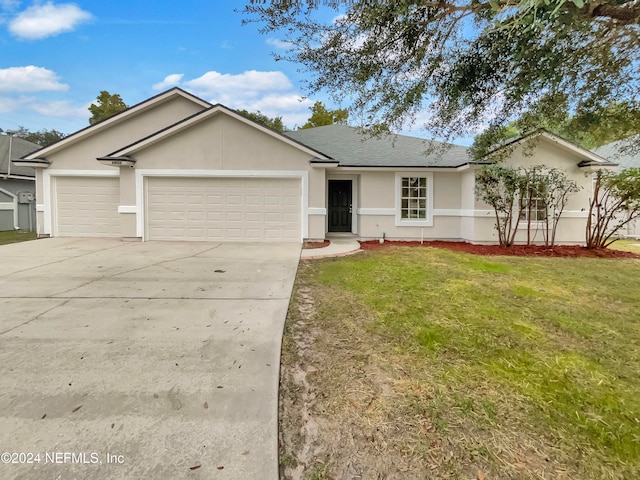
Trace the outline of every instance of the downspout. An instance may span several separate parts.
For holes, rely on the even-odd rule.
[[[10,175],[11,173],[11,163],[12,147],[12,143],[13,135],[18,132],[10,130],[5,132],[6,134],[9,138],[9,144],[8,155],[7,174],[2,178],[6,180]]]
[[[18,214],[18,205],[17,196],[12,193],[0,188],[0,191],[2,191],[8,195],[13,198],[13,211],[14,229],[19,231]],[[11,173],[11,165],[12,143],[13,135],[18,132],[10,130],[5,132],[8,137],[9,135],[9,143],[7,173],[3,178],[4,180],[8,179]]]

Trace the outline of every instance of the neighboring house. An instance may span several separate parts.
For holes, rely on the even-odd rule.
[[[619,140],[600,147],[594,150],[595,153],[617,164],[616,170],[620,171],[626,168],[640,168],[640,153],[638,152],[634,153],[624,152],[622,148],[626,141],[627,140]],[[626,225],[623,229],[622,235],[633,238],[640,238],[640,219],[636,219]]]
[[[9,160],[19,158],[40,148],[37,144],[29,142],[21,138],[0,134],[0,231],[15,230],[35,231],[35,172],[33,168],[13,165]]]
[[[365,139],[352,127],[335,125],[279,134],[256,123],[221,105],[212,105],[176,87],[25,157],[18,164],[36,168],[38,232],[41,236],[107,236],[141,240],[258,241],[296,241],[321,239],[337,231],[367,239],[440,239],[492,243],[497,241],[492,210],[475,199],[474,188],[476,164],[470,161],[465,147],[453,147],[442,154],[424,155],[427,146],[423,140],[404,136]],[[599,156],[543,131],[539,135],[534,157],[526,157],[518,144],[507,162],[516,165],[545,164],[563,168],[585,188],[590,189],[590,169],[614,165]],[[571,199],[557,236],[559,242],[582,243],[590,190],[585,190]]]

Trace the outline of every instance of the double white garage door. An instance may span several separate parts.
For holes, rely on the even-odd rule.
[[[214,177],[148,177],[145,182],[144,217],[145,240],[212,241],[301,241],[301,182],[299,178]],[[120,228],[120,215],[117,210],[120,203],[119,177],[56,177],[56,212],[57,226],[54,234],[60,236],[122,236]]]

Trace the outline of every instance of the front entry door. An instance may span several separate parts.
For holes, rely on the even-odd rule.
[[[328,232],[352,232],[352,180],[328,180]]]

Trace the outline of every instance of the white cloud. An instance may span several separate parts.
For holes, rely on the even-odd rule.
[[[25,92],[48,91],[63,91],[69,89],[68,85],[61,83],[57,75],[52,71],[43,67],[29,66],[23,67],[12,67],[4,69],[0,69],[0,92]]]
[[[170,74],[164,78],[164,80],[151,86],[153,90],[162,90],[178,85],[182,79],[184,75],[182,74]]]
[[[292,47],[293,45],[292,43],[275,38],[266,38],[266,43],[278,49],[288,49]]]
[[[81,9],[76,5],[71,3],[54,5],[51,1],[43,4],[37,4],[30,7],[21,13],[9,23],[9,31],[15,36],[24,39],[34,40],[56,35],[62,33],[71,31],[79,24],[90,20],[93,16],[88,12]]]
[[[29,99],[20,98],[0,97],[0,113],[8,113],[19,110],[25,103]]]
[[[314,103],[307,99],[303,100],[286,75],[279,71],[258,71],[252,70],[237,74],[223,74],[213,71],[208,72],[200,77],[183,82],[182,86],[213,103],[220,103],[228,107],[236,109],[244,109],[254,112],[258,111],[270,117],[281,116],[286,126],[302,125],[310,116],[309,107]]]
[[[44,116],[77,119],[88,118],[90,115],[88,109],[90,102],[82,106],[76,106],[65,100],[56,100],[52,101],[40,101],[34,102],[28,105],[28,108]]]
[[[273,91],[286,91],[292,89],[292,84],[284,73],[277,71],[263,72],[252,70],[237,74],[224,74],[214,71],[210,71],[198,78],[183,83],[197,95],[205,96],[211,99],[215,103],[222,103],[229,106],[239,100],[249,100]]]
[[[23,114],[26,112],[34,112],[41,116],[61,118],[72,120],[86,119],[90,116],[88,110],[90,103],[80,106],[74,105],[66,100],[45,100],[31,96],[13,97],[0,97],[0,113],[6,114],[13,112],[19,112]]]
[[[264,114],[271,117],[282,116],[284,124],[289,127],[305,124],[311,114],[309,108],[313,105],[313,101],[307,98],[302,98],[299,94],[293,93],[267,95],[249,104],[245,107],[238,108],[245,108],[249,111],[259,111]]]

